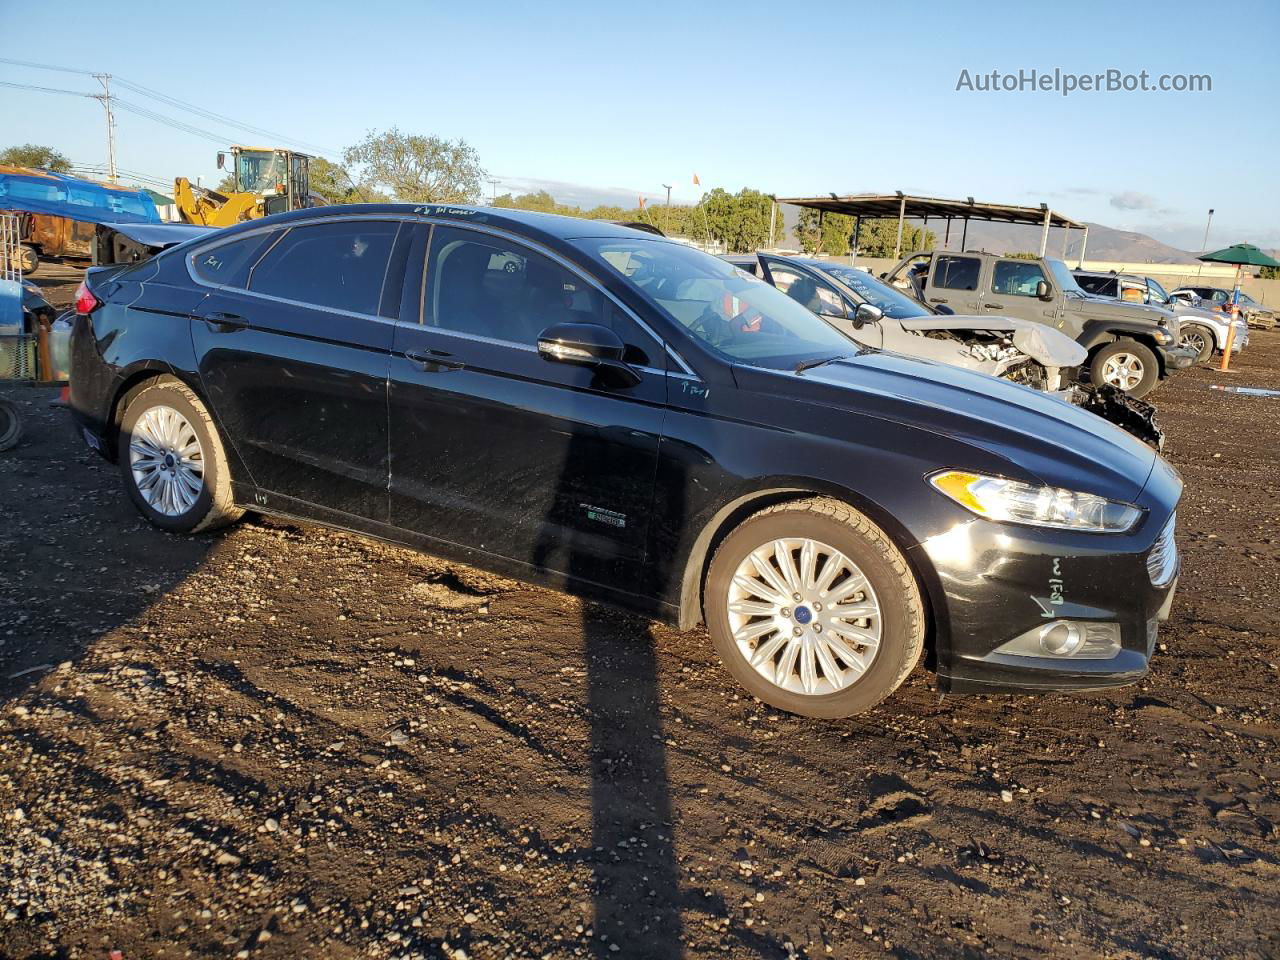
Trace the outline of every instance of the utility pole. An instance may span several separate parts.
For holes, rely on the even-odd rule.
[[[664,230],[668,235],[670,232],[670,206],[672,185],[663,184],[667,192],[665,216],[664,217]]]
[[[104,93],[95,97],[103,104],[106,116],[108,155],[108,179],[113,184],[117,182],[116,150],[115,143],[115,127],[109,83],[111,78],[111,74],[94,74],[95,78],[102,84]]]
[[[1208,211],[1208,215],[1204,237],[1202,244],[1202,253],[1208,253],[1208,237],[1214,209],[1210,208]],[[1197,271],[1197,278],[1200,278],[1203,268],[1203,261],[1200,260]]]
[[[491,178],[487,181],[491,184],[492,194],[491,205],[496,204],[496,187],[499,180]]]

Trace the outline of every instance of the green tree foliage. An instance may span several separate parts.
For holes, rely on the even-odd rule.
[[[859,238],[859,256],[875,258],[890,258],[894,256],[897,243],[898,222],[896,218],[862,220]],[[931,250],[936,248],[937,238],[934,232],[914,227],[909,223],[904,223],[900,253],[900,257],[917,250]]]
[[[695,208],[694,223],[701,219],[710,238],[722,242],[731,252],[749,252],[768,245],[770,238],[770,211],[774,208],[770,196],[746,187],[732,195],[720,187],[704,195]],[[773,236],[775,242],[782,237],[784,228],[782,215],[779,210],[774,217]]]
[[[70,173],[71,161],[58,151],[50,147],[28,143],[9,147],[0,152],[0,164],[47,169],[55,172]]]
[[[493,202],[494,207],[542,212],[599,220],[648,223],[670,235],[705,239],[706,231],[700,219],[695,216],[695,208],[687,205],[674,205],[668,208],[663,204],[648,204],[644,207],[625,208],[614,205],[600,205],[585,210],[576,206],[558,203],[545,189],[534,193],[515,195],[508,193],[498,196]]]
[[[406,202],[451,203],[469,203],[479,201],[484,173],[477,152],[464,140],[450,141],[436,136],[404,134],[395,127],[383,133],[371,130],[364,140],[344,151],[344,160],[348,167],[359,168],[361,188],[386,192],[395,200]]]
[[[345,167],[321,157],[313,157],[310,162],[309,171],[310,189],[311,193],[321,196],[330,204],[339,204],[383,202],[389,199],[387,195],[356,181]]]
[[[1024,251],[1018,252],[1006,252],[1004,256],[1011,259],[1038,260],[1039,258],[1036,253]]]
[[[819,253],[835,256],[845,255],[850,252],[855,223],[855,218],[849,215],[829,213],[820,215],[818,211],[811,208],[802,208],[799,217],[795,232],[803,251],[810,254]],[[819,226],[821,222],[821,237],[819,237]]]
[[[1280,268],[1269,266],[1262,266],[1259,275],[1261,279],[1280,279]]]

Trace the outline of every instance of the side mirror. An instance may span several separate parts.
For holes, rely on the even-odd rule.
[[[606,373],[622,386],[633,386],[641,381],[640,375],[622,359],[626,349],[624,343],[612,329],[601,324],[589,323],[560,323],[546,329],[537,337],[537,349],[540,356],[547,361],[587,367]]]
[[[1052,299],[1050,288],[1048,282],[1042,279],[1038,281],[1035,290],[1035,294],[1037,298],[1047,301]]]
[[[883,310],[873,304],[863,303],[856,308],[853,318],[853,325],[855,329],[859,329],[866,324],[879,322],[884,316]]]
[[[225,169],[226,155],[224,152],[217,152],[217,168],[220,170]]]

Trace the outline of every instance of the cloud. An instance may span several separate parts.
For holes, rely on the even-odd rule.
[[[1110,196],[1110,206],[1123,210],[1156,210],[1160,208],[1156,199],[1149,195],[1135,191],[1124,191]]]
[[[558,180],[531,178],[496,178],[498,182],[497,188],[499,193],[508,192],[515,194],[535,193],[543,189],[559,203],[588,209],[600,205],[618,206],[628,209],[636,206],[638,196],[643,193],[650,203],[660,199],[665,201],[665,191],[659,192],[617,187],[597,187]]]

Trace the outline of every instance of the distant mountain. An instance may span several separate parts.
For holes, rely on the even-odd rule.
[[[1195,254],[1160,242],[1145,234],[1119,230],[1095,223],[1089,223],[1089,232],[1085,255],[1088,260],[1158,263],[1195,263]],[[1025,251],[1036,252],[1039,248],[1041,228],[1031,226],[972,221],[969,226],[966,245],[969,249],[983,249],[998,253]],[[1058,257],[1063,255],[1061,230],[1055,229],[1050,232],[1046,255]],[[1068,258],[1078,257],[1083,231],[1072,230],[1068,238]],[[958,248],[961,225],[952,221],[951,246]],[[941,242],[943,231],[936,231]]]

